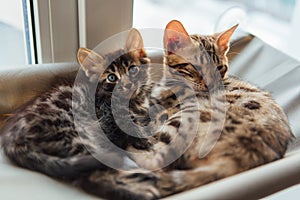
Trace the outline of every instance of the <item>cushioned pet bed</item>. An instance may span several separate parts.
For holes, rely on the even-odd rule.
[[[250,35],[236,38],[229,53],[230,59],[230,74],[239,76],[271,92],[279,104],[283,107],[289,118],[294,134],[300,139],[300,62],[295,60],[266,44],[259,39]],[[231,177],[221,180],[193,190],[169,197],[171,199],[254,199],[265,197],[278,191],[300,183],[300,152],[297,151],[300,142],[293,145],[288,152],[285,158],[280,160]],[[74,63],[61,63],[57,64],[51,64],[0,68],[0,127],[4,123],[5,119],[14,108],[55,84],[60,77],[69,78],[74,78],[78,69],[78,65]],[[17,167],[13,165],[0,152],[0,199],[11,200],[41,200],[92,199],[99,199],[83,192],[72,186],[61,183],[41,174]],[[161,52],[149,52],[152,57],[152,62],[161,62]],[[300,194],[300,186],[296,186],[293,194]]]

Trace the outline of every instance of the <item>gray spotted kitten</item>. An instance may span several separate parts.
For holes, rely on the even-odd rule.
[[[127,163],[123,160],[127,156],[110,151],[103,137],[97,131],[101,128],[109,140],[120,148],[124,149],[131,145],[143,150],[151,144],[144,139],[135,137],[122,132],[116,124],[113,118],[111,104],[112,92],[115,88],[118,82],[117,90],[123,94],[135,87],[140,88],[132,95],[136,97],[131,99],[130,106],[136,108],[135,113],[147,111],[140,109],[140,99],[147,95],[147,85],[140,85],[139,80],[147,80],[148,72],[148,65],[150,61],[145,52],[140,34],[136,29],[132,29],[129,33],[126,41],[125,48],[109,54],[102,56],[88,49],[82,48],[78,50],[78,59],[82,70],[81,75],[81,79],[75,83],[70,83],[61,85],[42,95],[37,97],[17,110],[4,127],[1,134],[1,145],[6,156],[14,163],[22,167],[41,172],[55,178],[63,179],[67,180],[77,178],[94,169],[108,169],[90,154],[97,153],[105,159],[117,164]],[[87,119],[92,113],[95,108],[97,120],[96,123]],[[75,127],[74,118],[74,112],[81,123]],[[96,83],[97,86],[96,93],[90,88]],[[94,141],[94,136],[98,137],[99,144]],[[99,78],[101,70],[104,71]],[[123,76],[124,80],[119,81]]]

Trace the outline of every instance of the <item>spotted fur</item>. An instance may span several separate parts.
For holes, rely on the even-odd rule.
[[[282,109],[273,99],[269,93],[253,85],[231,76],[225,76],[228,69],[228,61],[226,56],[229,46],[230,38],[236,28],[236,26],[224,32],[208,36],[196,35],[188,36],[180,21],[172,21],[167,26],[164,39],[166,49],[165,64],[170,67],[171,74],[165,85],[154,99],[158,98],[162,105],[168,101],[166,109],[157,115],[158,122],[164,121],[164,126],[160,131],[156,132],[155,137],[158,141],[153,146],[147,157],[137,162],[142,166],[149,169],[156,169],[167,164],[170,160],[175,159],[177,155],[182,154],[177,160],[162,169],[155,172],[157,176],[155,184],[160,193],[161,197],[166,196],[197,187],[256,167],[276,160],[283,157],[288,144],[294,137],[289,126],[288,120]],[[174,76],[177,72],[188,81],[189,87],[184,87],[172,84]],[[196,98],[189,92],[188,88],[193,88]],[[174,98],[170,91],[179,94]],[[177,145],[169,146],[174,140]],[[172,87],[168,89],[168,85]],[[169,148],[161,148],[167,146]]]
[[[135,123],[149,126],[148,130],[137,130],[137,134],[154,134],[142,142],[123,134],[120,130],[111,135],[111,140],[117,143],[121,141],[118,145],[129,151],[144,153],[143,157],[130,156],[139,165],[147,169],[156,169],[155,173],[139,169],[129,171],[103,170],[95,168],[76,180],[77,184],[86,191],[105,198],[126,199],[155,199],[173,194],[212,182],[281,158],[284,154],[288,143],[293,137],[286,117],[282,110],[274,101],[269,93],[236,78],[225,76],[228,69],[227,53],[230,38],[236,27],[224,32],[208,36],[196,35],[189,37],[179,21],[172,21],[167,26],[167,30],[175,31],[170,34],[166,32],[164,38],[166,50],[165,64],[162,75],[154,84],[147,83],[149,87],[140,87],[139,92],[146,95],[136,95],[131,99],[130,112]],[[92,81],[97,80],[98,68],[94,67],[93,63],[102,62],[102,58],[93,52],[87,51],[87,62],[83,66],[87,76]],[[113,120],[105,120],[103,125],[107,131],[112,130]],[[125,77],[124,87],[130,90],[134,84],[128,84]],[[113,65],[109,72],[102,75],[106,77],[113,72],[117,71]],[[99,95],[110,95],[101,89],[106,87],[99,87]],[[135,51],[133,55],[141,55],[141,51]],[[125,70],[119,74],[125,74],[129,70]],[[55,103],[60,107],[65,107],[59,103]],[[95,148],[99,152],[99,143]],[[94,127],[89,124],[83,127]],[[123,65],[121,61],[116,66]],[[149,117],[155,120],[149,121]],[[136,104],[133,99],[137,99]],[[104,148],[103,152],[108,152]]]
[[[139,149],[147,149],[151,144],[145,139],[136,136],[144,134],[137,130],[129,135],[120,129],[113,117],[111,103],[113,90],[118,91],[120,95],[118,101],[130,101],[130,114],[137,122],[148,123],[145,107],[142,105],[149,92],[149,84],[142,84],[140,80],[147,81],[149,75],[148,66],[150,61],[143,48],[143,41],[137,29],[132,29],[129,33],[124,49],[102,56],[92,50],[81,48],[78,52],[78,59],[82,69],[79,73],[77,82],[61,85],[29,102],[17,110],[5,125],[1,134],[1,145],[6,156],[16,165],[43,173],[52,177],[62,180],[72,181],[90,193],[94,184],[88,181],[80,182],[85,177],[93,171],[98,170],[102,177],[108,181],[113,174],[118,174],[117,170],[110,169],[105,165],[99,162],[92,154],[96,154],[104,159],[120,164],[120,168],[126,168],[129,158],[125,155],[112,151],[103,139],[106,137],[119,148],[125,149],[129,146]],[[138,191],[130,191],[124,184],[116,183],[115,187],[106,182],[102,182],[97,185],[100,189],[96,193],[102,197],[120,199],[140,199],[139,197],[146,194],[148,185]],[[96,121],[89,119],[95,109]],[[93,85],[97,85],[96,92],[91,89]],[[101,127],[105,137],[98,133]],[[128,109],[121,106],[115,110]],[[75,124],[74,120],[76,116],[79,123]],[[128,91],[134,91],[130,97]]]
[[[167,26],[164,39],[166,49],[164,75],[158,84],[154,85],[149,100],[149,110],[154,110],[152,129],[153,138],[151,135],[152,146],[145,152],[143,157],[131,157],[143,168],[157,170],[153,172],[134,170],[111,175],[109,181],[98,171],[91,173],[83,182],[93,184],[92,193],[97,194],[101,183],[105,182],[118,187],[122,184],[128,186],[130,192],[138,190],[139,185],[143,188],[147,188],[147,192],[138,197],[142,199],[155,199],[187,190],[242,172],[278,159],[282,158],[289,142],[294,138],[290,129],[287,118],[282,109],[278,106],[269,93],[258,88],[237,78],[226,76],[228,68],[228,61],[226,56],[229,46],[229,40],[236,27],[210,36],[194,35],[189,37],[180,22],[172,21]],[[142,152],[130,146],[127,150]],[[168,28],[176,32],[167,33]]]

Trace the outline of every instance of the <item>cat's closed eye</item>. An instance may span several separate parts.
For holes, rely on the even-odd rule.
[[[135,65],[131,65],[133,66],[130,66],[128,71],[129,73],[129,75],[133,76],[137,74],[139,72],[139,68]]]

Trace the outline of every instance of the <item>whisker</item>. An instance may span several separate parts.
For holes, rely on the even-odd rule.
[[[228,55],[238,55],[242,53],[238,52],[228,52],[227,56]]]

